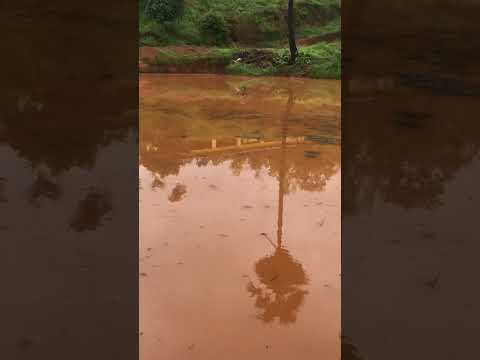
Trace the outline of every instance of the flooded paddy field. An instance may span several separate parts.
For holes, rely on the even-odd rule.
[[[142,74],[140,78],[140,269],[140,354],[142,360],[159,359],[177,360],[200,359],[338,359],[340,355],[340,153],[340,83],[336,81],[233,77],[213,75],[164,75]]]

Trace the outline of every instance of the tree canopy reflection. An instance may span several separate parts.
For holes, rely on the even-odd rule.
[[[281,127],[282,139],[280,153],[278,207],[277,230],[277,241],[276,245],[270,240],[267,234],[262,234],[275,248],[274,253],[257,261],[255,265],[255,272],[261,285],[256,287],[251,280],[246,288],[251,296],[256,298],[254,306],[262,312],[257,317],[267,323],[272,323],[276,317],[282,325],[296,322],[298,312],[308,292],[302,288],[309,282],[301,263],[293,258],[287,249],[282,245],[283,231],[283,215],[285,191],[288,187],[286,183],[286,139],[288,132],[288,121],[293,103],[293,95],[290,93]]]
[[[298,311],[303,302],[307,292],[302,287],[308,283],[306,275],[301,263],[294,259],[286,248],[276,247],[274,253],[259,260],[255,265],[255,271],[262,286],[255,286],[254,282],[249,282],[247,289],[251,296],[255,298],[255,306],[262,311],[257,317],[268,324],[278,317],[280,324],[285,324],[292,323],[296,321]]]
[[[343,170],[342,201],[342,209],[347,213],[355,212],[358,207],[372,207],[375,199],[388,203],[399,205],[405,209],[416,208],[432,209],[442,204],[442,196],[448,183],[455,178],[456,174],[478,156],[480,149],[480,128],[479,123],[471,120],[476,112],[476,102],[469,98],[445,97],[433,105],[431,95],[421,93],[413,100],[398,101],[400,94],[395,98],[376,96],[374,105],[366,103],[356,102],[347,107],[344,116],[349,125],[343,137],[343,143],[347,145],[343,151],[344,159],[347,165]],[[360,121],[354,117],[358,112],[368,117],[368,121]]]
[[[165,176],[178,175],[181,168],[192,163],[198,167],[227,164],[234,175],[239,176],[244,170],[253,171],[256,177],[260,177],[264,172],[270,176],[279,178],[281,163],[279,152],[279,144],[274,148],[266,147],[253,152],[231,152],[227,151],[198,156],[194,156],[190,154],[192,147],[185,138],[163,138],[154,143],[140,143],[140,164],[151,172],[156,184],[161,184]],[[284,167],[286,184],[285,189],[286,193],[293,192],[299,189],[309,191],[322,191],[329,179],[338,172],[340,164],[340,152],[338,146],[332,145],[320,145],[309,143],[303,143],[288,148],[288,153],[286,157]],[[315,158],[307,158],[304,152],[313,150],[319,155]],[[211,139],[207,138],[203,140],[205,147],[209,146]],[[231,142],[235,142],[235,138],[230,138]],[[279,138],[271,140],[279,142]],[[162,185],[153,187],[160,189]]]
[[[99,119],[89,119],[89,106],[73,113],[68,108],[70,98],[66,96],[55,98],[50,94],[37,93],[36,97],[19,97],[21,105],[18,109],[9,106],[6,117],[0,119],[0,143],[14,151],[19,160],[27,162],[31,170],[27,197],[29,206],[43,207],[43,200],[58,201],[68,189],[62,188],[60,178],[76,168],[90,171],[96,164],[100,151],[110,145],[126,141],[136,126],[136,115],[128,111],[127,106],[134,106],[131,100],[113,109],[105,106]],[[107,194],[94,190],[89,190],[84,198],[78,200],[76,212],[72,219],[66,220],[71,228],[77,231],[94,230],[100,226],[105,215],[112,210],[112,201]],[[33,105],[47,103],[49,106],[31,106],[32,100],[28,99],[34,99]],[[2,198],[2,187],[4,182],[0,180],[0,203]],[[55,101],[64,99],[65,103],[59,103],[55,107]],[[22,93],[23,89],[14,89],[14,92]],[[5,180],[14,182],[14,178]],[[96,103],[91,105],[100,106]]]
[[[140,164],[150,171],[157,182],[171,175],[177,175],[182,167],[190,164],[198,167],[228,164],[233,174],[238,175],[243,171],[253,171],[258,178],[264,173],[276,178],[280,177],[280,163],[279,152],[282,135],[281,123],[285,110],[285,102],[291,97],[295,99],[295,108],[286,120],[288,124],[287,141],[288,154],[284,161],[286,193],[300,189],[310,191],[321,191],[330,177],[339,170],[340,152],[338,146],[327,146],[317,139],[323,136],[338,142],[340,135],[339,89],[338,84],[313,82],[258,79],[248,81],[211,79],[201,77],[195,82],[185,78],[173,79],[166,77],[159,81],[155,78],[144,78],[140,84],[141,93],[140,100],[141,117],[140,130]],[[247,96],[238,96],[235,90],[239,86],[247,87]],[[318,154],[315,158],[307,157],[306,153]]]
[[[90,188],[84,198],[79,202],[75,213],[70,222],[70,227],[77,232],[92,231],[96,229],[104,223],[102,221],[106,214],[112,212],[112,200],[110,195],[107,191],[94,188]]]

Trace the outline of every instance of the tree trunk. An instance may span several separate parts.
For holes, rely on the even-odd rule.
[[[298,52],[296,45],[295,32],[295,19],[294,4],[294,0],[289,0],[288,7],[288,35],[290,51],[290,63],[293,64],[296,62],[296,59]]]

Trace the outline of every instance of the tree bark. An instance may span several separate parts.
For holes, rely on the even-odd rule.
[[[294,0],[289,0],[288,7],[288,35],[290,51],[290,63],[293,64],[296,62],[296,59],[298,52],[296,44],[295,31],[295,19],[294,4]]]

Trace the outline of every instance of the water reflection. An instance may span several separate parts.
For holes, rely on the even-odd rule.
[[[479,135],[480,129],[476,122],[464,120],[472,117],[476,110],[475,99],[446,97],[435,103],[430,94],[418,92],[414,99],[409,93],[413,90],[400,90],[396,91],[395,97],[386,95],[377,95],[375,99],[366,103],[353,101],[365,95],[352,95],[346,101],[352,100],[347,110],[347,117],[360,112],[369,118],[368,127],[362,121],[351,121],[344,139],[348,140],[349,148],[345,155],[351,164],[343,175],[348,184],[344,189],[344,211],[352,213],[357,206],[366,206],[369,201],[372,207],[374,191],[385,203],[397,204],[407,209],[422,208],[432,210],[442,205],[442,200],[447,184],[452,181],[460,170],[476,159],[480,149]]]
[[[295,323],[297,317],[297,313],[304,300],[305,295],[309,292],[300,288],[308,283],[305,272],[301,264],[293,258],[286,248],[277,247],[273,254],[259,260],[255,265],[255,271],[261,284],[266,288],[265,290],[251,282],[249,282],[247,289],[251,296],[256,298],[255,306],[263,312],[257,317],[266,323],[270,323],[277,318],[281,324]]]
[[[141,359],[146,360],[160,357],[205,360],[227,353],[232,360],[265,358],[267,350],[273,359],[286,359],[295,356],[305,359],[338,358],[340,351],[339,331],[340,211],[340,154],[339,83],[275,79],[265,80],[210,76],[147,76],[141,75],[140,176],[143,186],[140,192],[140,271],[143,275],[140,288]],[[245,86],[241,98],[234,89]]]
[[[65,192],[71,192],[72,189],[64,189],[61,180],[77,169],[92,171],[103,151],[113,146],[132,141],[131,135],[132,123],[121,114],[118,123],[112,122],[108,119],[93,125],[89,123],[74,123],[62,124],[51,118],[46,113],[27,114],[21,113],[5,119],[2,123],[5,137],[2,139],[5,146],[2,153],[9,154],[14,150],[15,156],[6,155],[16,166],[26,161],[29,175],[25,175],[21,178],[30,182],[27,192],[28,203],[37,208],[47,205],[46,200],[53,202],[60,201]],[[77,231],[94,230],[101,224],[100,218],[112,210],[112,200],[103,192],[91,188],[83,199],[78,200],[77,209],[73,219],[64,221]],[[0,182],[0,199],[6,199],[4,187],[8,179],[2,178]]]
[[[50,173],[50,168],[43,166],[34,168],[32,176],[33,178],[33,182],[31,186],[29,197],[31,203],[39,207],[41,198],[45,198],[51,200],[59,200],[61,193],[61,189],[55,177]]]
[[[478,193],[476,184],[480,171],[480,124],[475,120],[478,110],[478,98],[472,95],[478,90],[469,85],[478,80],[464,73],[464,66],[447,66],[454,56],[459,59],[458,52],[441,50],[437,55],[428,53],[442,41],[440,36],[430,39],[428,34],[418,34],[424,38],[408,45],[412,38],[392,39],[377,39],[383,43],[395,42],[395,48],[387,51],[382,47],[355,41],[355,53],[371,54],[370,46],[385,55],[378,67],[355,61],[350,68],[351,74],[342,75],[345,86],[342,141],[345,145],[343,149],[342,208],[343,212],[342,245],[343,266],[342,270],[343,332],[352,338],[365,359],[404,359],[412,356],[410,349],[416,349],[413,356],[439,359],[464,358],[476,350],[467,344],[472,338],[471,329],[478,327],[478,322],[472,312],[471,304],[480,301],[480,291],[465,281],[465,275],[471,273],[478,251]],[[426,54],[432,59],[441,60],[443,69],[434,69],[420,59],[406,65],[400,58],[405,55]],[[454,333],[444,324],[456,324]],[[450,44],[466,44],[452,39]],[[359,72],[366,69],[370,71],[369,75]],[[424,77],[416,74],[427,73]]]
[[[89,231],[95,230],[104,223],[102,221],[106,215],[112,211],[112,203],[111,194],[107,191],[94,188],[90,188],[84,198],[79,201],[74,217],[70,222],[70,227],[78,232]]]
[[[154,174],[153,179],[151,182],[151,188],[154,192],[157,189],[163,189],[165,186],[165,184],[157,174]]]
[[[187,192],[187,188],[185,185],[181,184],[177,184],[172,190],[171,193],[168,198],[170,202],[177,202],[183,199],[185,196]]]
[[[110,103],[98,92],[104,86],[115,93],[117,82],[113,80],[106,85],[88,81],[90,90],[79,89],[69,81],[71,88],[65,90],[65,81],[50,80],[55,75],[47,70],[49,87],[35,83],[23,84],[21,79],[12,76],[7,97],[2,99],[3,111],[0,120],[0,226],[3,283],[9,284],[2,295],[2,317],[6,330],[2,335],[2,356],[11,359],[25,359],[33,355],[39,358],[88,358],[92,354],[85,347],[72,356],[71,349],[78,348],[78,338],[94,344],[103,358],[111,357],[115,347],[103,335],[108,332],[116,339],[130,339],[136,330],[135,303],[126,299],[135,299],[129,291],[136,288],[136,255],[138,230],[136,217],[131,217],[138,207],[138,192],[134,186],[137,178],[136,168],[138,149],[136,139],[137,120],[135,114],[126,116],[128,109],[136,107],[135,98]],[[136,76],[129,92],[136,94]],[[98,313],[104,321],[98,323]],[[29,81],[38,76],[27,76]],[[132,321],[128,324],[129,313]]]
[[[342,353],[341,351],[342,360],[364,360],[364,359],[359,352],[357,348],[354,344],[350,343],[349,340],[342,337]]]
[[[303,302],[305,296],[308,292],[302,288],[307,282],[307,278],[304,270],[302,264],[293,258],[287,249],[282,246],[285,186],[286,147],[287,143],[288,123],[292,107],[294,103],[293,95],[293,91],[289,88],[289,95],[285,113],[281,125],[282,136],[280,154],[279,183],[278,206],[277,239],[276,247],[265,232],[261,234],[274,246],[275,250],[273,254],[265,257],[256,262],[255,267],[255,271],[260,282],[267,290],[263,290],[260,286],[255,286],[251,280],[249,283],[247,289],[251,296],[256,298],[255,306],[264,312],[257,316],[264,322],[269,323],[278,318],[281,324],[286,324],[295,322],[297,317],[296,314]]]
[[[0,203],[4,203],[8,202],[7,197],[6,199],[5,190],[6,182],[4,178],[0,177]]]

